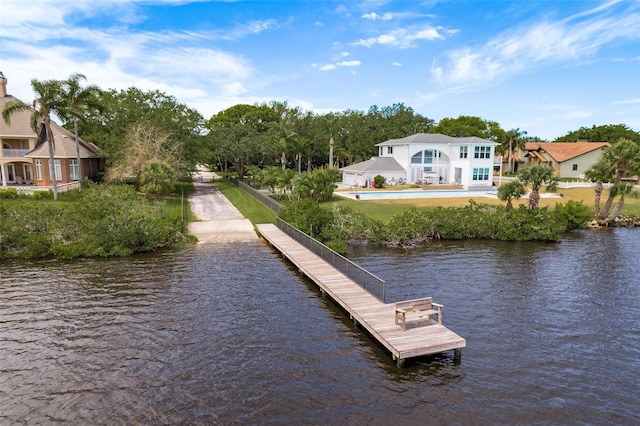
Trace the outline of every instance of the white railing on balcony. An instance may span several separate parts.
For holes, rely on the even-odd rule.
[[[8,149],[4,148],[3,150],[2,148],[2,154],[4,158],[24,158],[26,154],[31,150],[29,149]]]

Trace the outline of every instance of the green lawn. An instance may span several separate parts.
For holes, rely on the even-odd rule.
[[[457,197],[389,200],[375,200],[369,201],[353,200],[334,195],[332,201],[323,205],[330,208],[338,204],[366,214],[372,218],[386,222],[396,214],[414,207],[421,209],[431,209],[439,206],[444,207],[465,207],[471,198]],[[254,224],[263,223],[275,223],[277,215],[270,209],[240,189],[236,187],[227,179],[221,179],[214,182],[215,186],[227,197],[238,210]],[[570,200],[581,201],[586,205],[592,208],[594,201],[594,192],[592,188],[576,188],[572,189],[561,189],[557,192],[563,194],[563,198],[541,198],[540,206],[553,206],[557,203],[564,203]],[[640,198],[626,198],[623,210],[624,215],[640,215]],[[484,197],[473,198],[477,203],[506,205],[501,201],[496,199]],[[514,206],[520,204],[526,205],[528,199],[524,198],[514,203]],[[603,194],[602,205],[603,205],[609,192],[605,190]]]
[[[269,223],[275,224],[277,215],[273,210],[254,198],[246,192],[232,184],[228,179],[215,180],[214,184],[227,199],[248,219],[254,224]]]
[[[481,197],[472,198],[460,197],[384,200],[373,200],[369,201],[353,200],[334,195],[333,200],[326,205],[333,207],[338,204],[363,213],[377,220],[386,221],[399,212],[415,207],[419,209],[429,209],[437,207],[465,207],[471,199],[480,204],[492,204],[505,205],[505,202],[493,198]],[[557,203],[565,203],[569,200],[581,201],[589,207],[593,207],[594,201],[594,192],[592,188],[575,188],[573,189],[560,189],[556,193],[562,193],[564,198],[541,198],[539,206],[553,206]],[[640,215],[640,198],[625,198],[623,215]],[[513,203],[514,207],[520,204],[526,205],[528,199],[524,198]],[[603,206],[609,191],[605,190],[602,197],[601,207]]]

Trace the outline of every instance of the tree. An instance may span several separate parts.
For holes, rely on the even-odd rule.
[[[505,137],[499,147],[499,151],[503,153],[508,153],[509,157],[509,173],[515,173],[514,167],[515,163],[514,159],[515,153],[518,149],[525,149],[525,142],[524,138],[528,132],[522,131],[518,128],[505,131]]]
[[[61,119],[66,121],[71,120],[74,125],[74,133],[76,149],[76,159],[78,167],[78,179],[82,180],[82,169],[80,155],[80,151],[78,121],[82,117],[83,111],[89,109],[102,110],[102,107],[98,100],[100,94],[100,90],[97,86],[93,85],[82,87],[80,83],[86,79],[85,75],[74,73],[66,80],[62,82],[62,94],[63,102],[66,102],[59,113]]]
[[[83,120],[79,122],[79,132],[85,140],[89,140],[99,146],[105,155],[115,162],[123,156],[127,149],[126,143],[127,135],[135,125],[152,126],[169,135],[168,144],[175,144],[181,148],[180,156],[181,163],[175,172],[181,173],[193,170],[196,164],[209,153],[204,134],[204,120],[200,113],[178,102],[174,97],[159,91],[146,91],[135,88],[120,91],[112,90],[101,91],[98,100],[103,108],[99,110],[85,110]]]
[[[36,96],[32,107],[23,102],[18,100],[12,101],[6,104],[2,112],[3,118],[7,124],[10,124],[10,119],[13,114],[23,111],[32,111],[30,119],[31,128],[38,134],[40,134],[40,124],[44,124],[45,136],[47,141],[49,152],[49,171],[53,189],[54,199],[57,200],[58,196],[57,184],[55,172],[53,135],[51,129],[51,114],[60,112],[62,108],[61,97],[61,82],[55,80],[41,81],[34,79],[30,83]]]
[[[546,185],[546,192],[556,192],[558,181],[558,177],[554,175],[554,170],[552,166],[545,164],[535,164],[521,169],[518,173],[518,180],[524,185],[531,185],[531,191],[529,197],[528,208],[533,209],[538,207],[540,197],[539,192],[540,188],[544,185]]]
[[[153,162],[145,165],[142,169],[140,175],[140,189],[145,193],[145,197],[149,194],[156,194],[156,198],[161,194],[165,194],[171,192],[175,187],[175,180],[176,174],[174,169],[167,162]]]
[[[460,116],[457,118],[442,118],[439,123],[429,129],[429,133],[438,133],[454,137],[471,137],[473,136],[494,141],[500,141],[505,139],[505,132],[497,122],[484,120],[479,117],[471,116]]]
[[[246,166],[262,164],[266,157],[271,164],[274,157],[273,142],[273,129],[278,123],[278,115],[275,110],[265,104],[260,106],[240,104],[222,111],[211,118],[206,125],[209,129],[209,139],[211,143],[214,163],[231,162],[234,166],[239,178],[243,179]]]
[[[140,182],[142,170],[149,164],[154,163],[166,163],[175,171],[180,167],[181,163],[180,155],[182,151],[180,146],[171,140],[170,134],[160,129],[149,123],[133,125],[126,136],[126,148],[120,157],[107,172],[105,179],[109,181],[121,181],[129,179],[134,179]]]
[[[575,142],[579,140],[586,140],[594,142],[608,142],[613,143],[620,139],[628,139],[640,143],[640,133],[633,130],[624,124],[616,124],[614,125],[610,125],[592,126],[591,128],[583,127],[575,131],[570,132],[556,139],[559,142]]]
[[[595,181],[594,188],[594,218],[597,219],[600,217],[601,207],[601,200],[603,189],[603,182],[611,179],[615,174],[615,165],[607,161],[601,157],[601,159],[585,171],[585,177],[591,181]]]
[[[334,168],[316,169],[311,172],[307,172],[299,174],[293,179],[292,184],[295,194],[299,200],[308,198],[320,201],[330,201],[335,187],[335,182],[339,179],[341,172]]]
[[[623,182],[623,178],[640,174],[640,144],[627,139],[620,139],[604,150],[601,157],[598,162],[585,172],[586,176],[597,181],[595,188],[596,207],[595,219],[609,223],[615,219],[619,213],[624,203],[624,199],[625,195],[633,195],[632,186],[630,191],[625,182]],[[602,192],[602,181],[613,181],[613,185],[603,208],[600,210],[600,196]],[[609,214],[609,212],[617,195],[621,197],[619,201],[620,209],[614,209],[617,215]]]
[[[502,201],[507,201],[506,207],[507,211],[513,209],[512,200],[521,198],[526,192],[524,187],[520,181],[516,180],[514,181],[510,181],[506,183],[498,188],[498,198]]]
[[[606,223],[610,223],[614,221],[620,214],[624,205],[624,201],[626,196],[633,197],[637,198],[639,195],[638,191],[635,191],[632,183],[628,182],[619,182],[610,189],[611,198],[619,197],[618,201],[615,206],[615,207],[609,216],[605,220]]]

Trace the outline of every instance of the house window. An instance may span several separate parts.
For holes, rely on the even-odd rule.
[[[36,172],[36,179],[39,180],[43,180],[43,179],[42,160],[35,160]]]
[[[578,164],[574,164],[573,163],[572,168],[573,171],[577,171],[578,169]]]
[[[489,146],[475,146],[474,149],[474,158],[478,159],[479,158],[490,158],[491,151],[491,147]]]
[[[441,158],[441,152],[437,150],[425,150],[417,153],[412,156],[411,161],[412,164],[422,164],[424,163],[429,164],[434,163],[433,158]]]
[[[473,171],[473,180],[476,181],[488,181],[489,179],[489,168],[474,168]]]
[[[387,154],[393,154],[393,147],[389,146],[388,148],[387,146]]]
[[[468,146],[461,146],[460,149],[460,157],[458,158],[464,159],[468,158]]]
[[[79,180],[79,172],[78,161],[76,160],[69,160],[69,176],[71,180]]]
[[[62,180],[62,172],[60,160],[54,160],[55,175],[55,179],[58,180]]]

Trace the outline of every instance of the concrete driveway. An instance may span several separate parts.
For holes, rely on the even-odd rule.
[[[191,208],[198,221],[189,224],[189,233],[197,238],[199,243],[208,243],[242,241],[258,241],[258,237],[251,222],[247,219],[227,200],[211,182],[215,175],[205,170],[200,170],[193,177],[195,190],[189,197]]]

